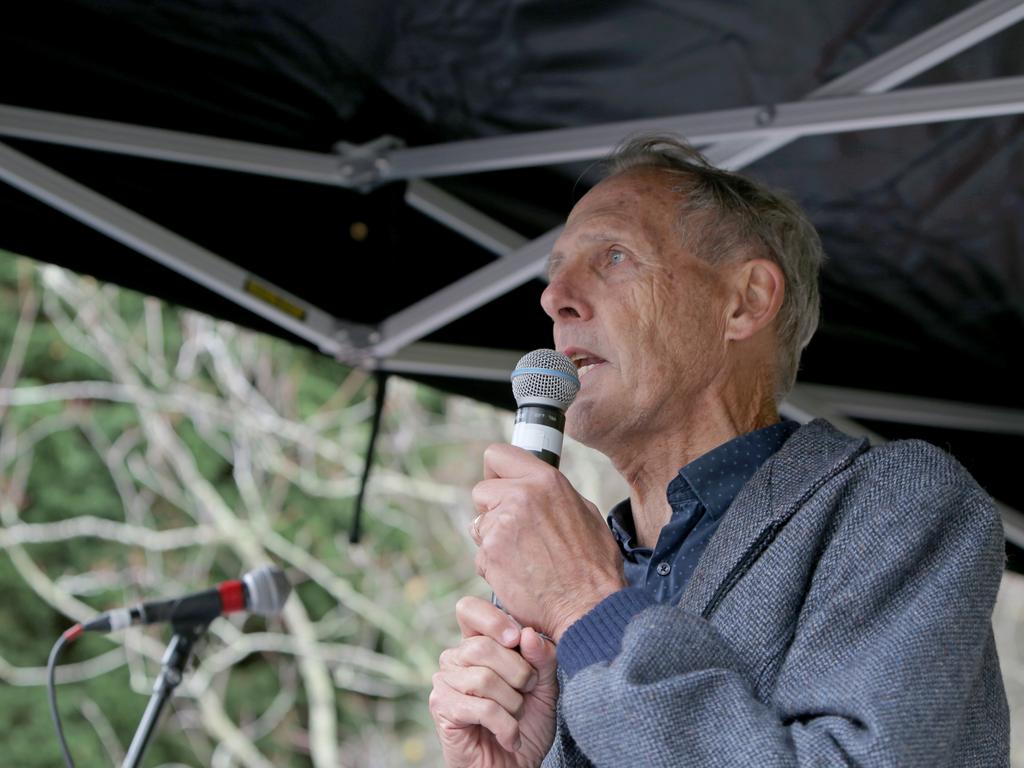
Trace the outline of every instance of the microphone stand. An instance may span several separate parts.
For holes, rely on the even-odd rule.
[[[201,637],[208,627],[209,622],[200,622],[195,624],[173,625],[174,633],[161,661],[162,669],[154,684],[150,700],[144,713],[122,764],[122,768],[138,768],[141,762],[165,705],[181,680],[195,644]]]

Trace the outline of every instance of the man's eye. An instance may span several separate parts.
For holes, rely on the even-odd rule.
[[[618,264],[626,260],[627,255],[624,251],[617,249],[613,249],[608,252],[608,261],[612,264]]]

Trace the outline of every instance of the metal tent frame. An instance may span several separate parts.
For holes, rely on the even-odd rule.
[[[522,350],[498,350],[422,342],[428,334],[542,275],[557,228],[532,241],[424,180],[435,177],[592,159],[603,156],[627,134],[641,130],[673,131],[701,146],[713,164],[736,170],[803,136],[1024,113],[1024,76],[889,91],[1023,19],[1024,0],[983,0],[813,92],[802,101],[412,147],[386,136],[362,146],[339,143],[334,154],[309,152],[0,105],[0,135],[365,191],[384,183],[407,180],[406,203],[498,256],[496,260],[372,326],[352,323],[332,315],[4,144],[0,144],[0,179],[304,339],[343,362],[389,372],[504,380]],[[866,434],[858,418],[1024,435],[1024,411],[970,405],[829,387],[798,385],[783,409],[793,418],[827,417],[853,433]],[[1024,514],[1003,507],[1008,538],[1024,548]]]

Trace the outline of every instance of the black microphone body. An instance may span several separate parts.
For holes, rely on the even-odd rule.
[[[200,623],[208,623],[219,616],[233,611],[225,607],[219,586],[179,598],[141,603],[129,608],[108,611],[83,625],[83,630],[90,631],[110,632],[129,626],[168,622],[178,625],[192,625]]]
[[[142,603],[137,608],[141,614],[139,623],[146,624],[169,622],[174,623],[193,623],[212,620],[218,616],[242,610],[249,600],[244,593],[240,606],[236,607],[225,598],[225,594],[237,589],[236,582],[224,582],[216,587],[175,599]],[[242,591],[246,592],[243,584]]]

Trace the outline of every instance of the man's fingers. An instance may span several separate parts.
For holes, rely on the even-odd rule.
[[[491,669],[486,667],[478,666],[466,667],[458,666],[449,668],[438,673],[449,686],[460,693],[494,701],[516,719],[521,715],[524,697]]]
[[[495,507],[502,499],[503,495],[508,489],[508,484],[501,479],[491,479],[481,481],[475,484],[471,492],[471,498],[477,514],[485,514]]]
[[[538,676],[542,678],[553,679],[556,673],[557,663],[556,649],[555,645],[531,627],[526,627],[522,632],[520,647],[523,659]]]
[[[514,647],[519,643],[520,627],[510,616],[494,605],[478,597],[472,596],[461,597],[456,606],[456,617],[464,638],[482,635],[493,639],[506,647]]]
[[[536,684],[539,672],[518,651],[504,647],[489,637],[477,636],[464,639],[458,647],[447,649],[440,656],[439,665],[442,670],[457,668],[485,667],[498,676],[510,687],[517,690],[527,692]]]
[[[490,445],[485,449],[483,457],[485,480],[500,478],[519,478],[536,472],[549,466],[531,453],[521,448],[504,443],[495,443]]]
[[[465,694],[457,690],[447,683],[443,672],[434,674],[434,686],[429,699],[429,708],[436,722],[443,728],[462,728],[478,724],[492,733],[505,750],[515,752],[520,739],[519,723],[513,716],[495,701]]]

